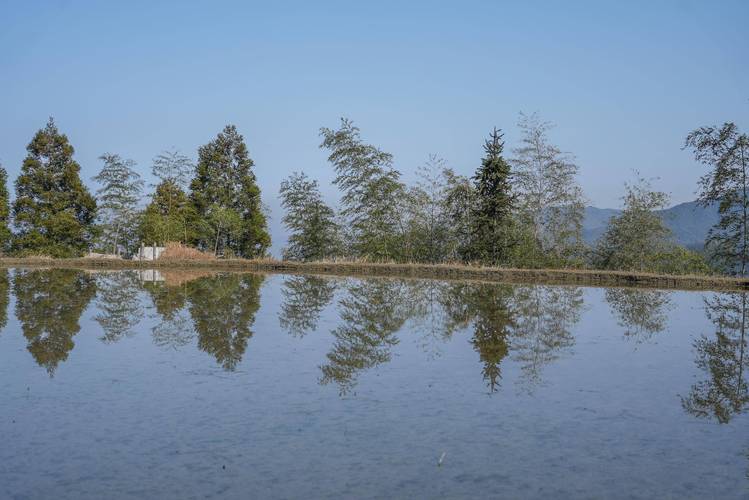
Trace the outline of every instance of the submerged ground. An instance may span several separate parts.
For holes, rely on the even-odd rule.
[[[214,273],[207,271],[140,270],[97,272],[69,269],[14,269],[0,271],[0,477],[0,497],[19,498],[325,498],[478,498],[749,498],[749,357],[746,332],[747,296],[741,292],[723,293],[338,277]]]

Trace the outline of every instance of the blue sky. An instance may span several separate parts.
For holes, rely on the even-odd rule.
[[[135,160],[147,179],[152,157],[173,145],[191,156],[228,123],[235,123],[248,143],[265,203],[271,208],[275,253],[283,242],[277,193],[281,180],[293,170],[303,170],[320,181],[327,196],[334,201],[330,168],[319,146],[318,127],[336,126],[341,115],[353,119],[367,140],[394,154],[396,166],[408,181],[430,153],[442,156],[457,171],[469,176],[480,162],[482,140],[493,126],[504,129],[509,148],[517,141],[517,113],[535,111],[556,124],[551,137],[561,148],[576,155],[581,168],[580,182],[591,205],[619,207],[623,182],[632,178],[632,168],[657,179],[655,186],[671,194],[673,203],[691,200],[702,169],[681,148],[685,134],[697,126],[733,121],[746,131],[749,126],[749,1],[508,2],[504,1],[406,2],[154,2],[0,1],[0,160],[14,180],[30,139],[51,114],[73,143],[87,183],[100,167],[97,156],[110,151]]]

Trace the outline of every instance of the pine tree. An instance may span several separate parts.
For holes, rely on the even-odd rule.
[[[79,175],[80,167],[73,159],[74,150],[66,136],[59,132],[51,117],[45,128],[38,131],[27,147],[28,154],[23,163],[20,174],[16,181],[16,199],[13,205],[13,214],[18,233],[15,243],[16,249],[21,253],[39,253],[57,257],[68,257],[83,254],[89,247],[95,234],[96,202],[82,182]]]
[[[260,190],[256,183],[255,174],[251,171],[254,164],[250,158],[243,138],[234,125],[228,125],[215,139],[199,149],[199,157],[195,176],[190,184],[192,202],[199,217],[206,220],[212,207],[233,210],[241,220],[241,230],[234,236],[225,238],[224,246],[240,257],[258,257],[264,255],[270,243],[265,214],[262,209]],[[198,243],[204,248],[210,248],[213,238],[212,232],[206,231],[199,239]]]
[[[294,173],[281,183],[280,193],[282,206],[286,211],[282,221],[287,230],[291,232],[289,237],[288,244],[283,253],[284,259],[295,260],[319,260],[336,256],[339,250],[339,241],[338,228],[334,219],[335,213],[323,200],[319,190],[317,181],[311,180],[303,173]]]
[[[9,227],[10,225],[10,213],[9,194],[7,186],[7,173],[5,169],[0,166],[0,254],[5,254],[10,250],[12,242],[12,234]]]
[[[120,244],[123,240],[132,242],[132,238],[123,237],[123,235],[132,234],[136,225],[137,204],[140,199],[143,183],[138,173],[134,170],[135,162],[131,160],[124,160],[115,154],[105,154],[99,157],[104,163],[102,170],[92,179],[102,186],[97,192],[98,205],[102,231],[102,241],[107,242],[111,247],[111,253],[120,254]]]
[[[512,216],[515,200],[511,184],[511,168],[502,155],[504,147],[503,134],[495,128],[484,145],[485,155],[473,178],[475,186],[476,200],[473,210],[472,233],[472,257],[493,265],[506,263],[513,243],[512,238],[513,221]]]

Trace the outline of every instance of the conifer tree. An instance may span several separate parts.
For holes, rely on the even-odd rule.
[[[502,132],[495,128],[484,145],[485,155],[473,178],[475,186],[476,203],[473,208],[472,235],[472,257],[493,265],[506,263],[513,243],[512,238],[513,221],[512,216],[515,200],[511,184],[511,167],[503,156],[504,143]]]
[[[199,217],[206,220],[210,211],[216,207],[234,211],[241,221],[241,230],[234,235],[225,238],[224,245],[235,254],[242,257],[256,257],[264,255],[270,244],[270,236],[267,230],[266,218],[262,208],[261,197],[252,168],[254,164],[249,155],[244,140],[234,125],[227,125],[215,139],[199,149],[199,156],[195,176],[190,184],[192,202]],[[204,248],[210,248],[214,235],[212,231],[206,231],[199,239],[199,244]]]
[[[9,194],[7,186],[7,171],[0,165],[0,254],[6,254],[10,249],[12,241],[12,234],[9,227],[10,225],[10,213]]]
[[[99,157],[104,163],[102,170],[92,179],[102,186],[97,192],[98,205],[102,231],[102,240],[111,246],[111,254],[120,254],[120,242],[133,239],[125,235],[132,235],[136,225],[137,204],[140,199],[143,183],[138,173],[134,169],[135,161],[122,159],[119,155],[107,153]]]
[[[303,173],[294,172],[290,177],[282,182],[280,190],[282,205],[286,212],[282,220],[284,225],[291,233],[289,237],[288,244],[283,253],[284,259],[295,260],[319,260],[335,256],[339,249],[338,227],[334,219],[335,213],[323,200],[319,190],[317,181],[311,180]]]
[[[74,150],[65,135],[60,133],[51,117],[45,128],[38,131],[27,147],[28,154],[23,163],[20,174],[15,183],[16,199],[13,205],[13,214],[18,233],[15,243],[16,249],[21,253],[39,253],[57,257],[68,257],[82,254],[89,248],[95,232],[96,202],[80,179],[80,166],[73,159]]]
[[[199,223],[194,207],[184,191],[174,182],[166,180],[157,185],[151,201],[143,212],[141,219],[139,232],[141,241],[147,244],[163,244],[174,241],[191,242],[198,239],[200,229],[205,225]]]

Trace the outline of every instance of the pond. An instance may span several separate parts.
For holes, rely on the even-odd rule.
[[[749,353],[746,330],[748,296],[738,293],[690,292],[411,280],[161,271],[93,272],[63,269],[0,271],[0,498],[749,498]]]

